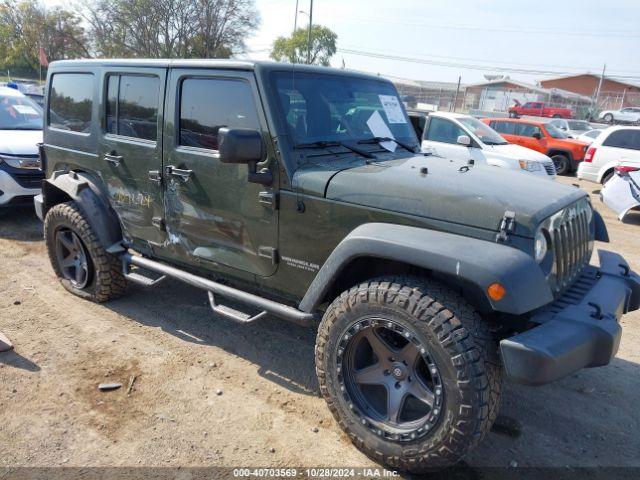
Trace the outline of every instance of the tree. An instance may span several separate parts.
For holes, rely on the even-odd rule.
[[[45,10],[36,0],[23,0],[17,3],[10,0],[1,0],[0,5],[0,64],[3,68],[16,69],[26,72],[35,73],[38,69],[38,52],[41,47],[50,61],[71,58],[85,57],[89,56],[84,29],[81,24],[81,18],[76,14],[61,7]]]
[[[277,61],[287,61],[293,63],[306,62],[308,49],[308,36],[309,28],[298,29],[289,37],[280,37],[275,40],[270,57]],[[320,25],[312,25],[311,33],[310,64],[329,66],[331,57],[336,53],[336,48],[337,34],[328,28]]]
[[[86,19],[89,25],[93,42],[92,48],[97,56],[108,57],[189,58],[227,58],[233,54],[243,52],[245,48],[244,40],[259,24],[259,17],[252,0],[99,0],[86,2]]]

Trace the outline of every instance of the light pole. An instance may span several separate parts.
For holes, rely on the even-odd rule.
[[[310,0],[309,22],[308,36],[307,41],[307,64],[311,64],[311,36],[312,26],[313,4],[313,0]]]

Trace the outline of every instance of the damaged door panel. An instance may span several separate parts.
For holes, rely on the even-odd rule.
[[[139,239],[149,244],[163,244],[166,234],[158,225],[158,220],[164,217],[163,195],[159,177],[150,173],[161,169],[162,149],[162,125],[163,103],[166,69],[146,69],[142,75],[139,69],[132,70],[124,67],[106,71],[103,77],[103,109],[101,113],[102,123],[99,157],[101,174],[107,187],[112,204],[118,213],[127,236],[135,242]]]
[[[260,130],[265,140],[269,138],[252,73],[236,71],[203,72],[196,69],[175,69],[170,72],[169,89],[175,97],[167,99],[167,135],[165,139],[164,176],[167,239],[166,244],[174,256],[186,261],[203,260],[200,264],[205,268],[215,269],[218,264],[263,276],[271,275],[277,268],[277,213],[275,202],[265,203],[265,198],[276,198],[272,187],[247,181],[247,166],[240,164],[225,164],[220,161],[218,131],[221,127]],[[275,175],[278,170],[268,163],[274,163],[271,145],[266,145],[265,165]],[[273,255],[263,255],[265,251],[274,252]]]

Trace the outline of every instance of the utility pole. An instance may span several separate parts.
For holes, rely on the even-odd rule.
[[[311,34],[312,26],[313,4],[313,0],[310,0],[309,21],[308,35],[307,44],[307,64],[311,64]]]
[[[454,99],[453,108],[454,113],[457,109],[457,105],[458,97],[460,89],[461,83],[461,76],[459,76],[457,87]]]
[[[597,108],[600,92],[601,94],[601,89],[606,69],[606,64],[604,64],[601,76],[598,85],[596,92],[595,99],[595,105]]]

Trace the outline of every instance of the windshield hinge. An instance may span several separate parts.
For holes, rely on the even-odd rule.
[[[515,229],[515,212],[511,211],[506,211],[502,219],[499,231],[496,237],[496,242],[501,243],[506,243],[509,238],[509,234],[513,233]]]

